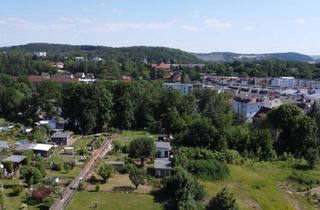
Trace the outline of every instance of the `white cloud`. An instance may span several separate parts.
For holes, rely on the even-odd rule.
[[[102,2],[101,1],[100,6],[104,7],[106,5],[104,4],[106,3]]]
[[[298,18],[300,19],[296,19],[295,22],[298,24],[306,24],[307,22],[307,20],[303,18]]]
[[[120,15],[122,15],[126,12],[124,10],[116,8],[113,8],[112,11],[113,14]]]
[[[211,28],[220,29],[229,29],[233,27],[233,24],[229,22],[218,20],[220,19],[207,19],[204,21],[207,26],[207,27]]]
[[[255,30],[256,29],[252,26],[246,26],[242,28],[244,29],[242,30],[251,31]]]
[[[84,18],[74,17],[61,17],[63,18],[59,18],[59,20],[70,23],[91,23],[92,21],[92,20]]]
[[[186,30],[184,31],[195,32],[199,30],[197,27],[188,25],[185,25],[181,26],[181,29]]]
[[[66,24],[53,24],[55,23],[49,24],[42,24],[35,22],[30,21],[23,19],[12,17],[8,17],[10,18],[0,19],[0,23],[5,25],[5,27],[14,28],[20,30],[38,31],[53,30],[66,30],[75,27],[75,25],[70,23]]]
[[[159,31],[171,29],[179,20],[174,20],[163,22],[110,22],[105,24],[101,26],[97,26],[93,27],[93,30],[101,32],[113,32],[117,31],[136,30],[138,29],[147,30]]]

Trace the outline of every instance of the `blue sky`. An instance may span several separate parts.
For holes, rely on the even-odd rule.
[[[0,11],[0,46],[6,46],[36,42],[41,42],[75,44],[88,44],[110,46],[114,47],[143,45],[150,46],[164,46],[178,48],[192,52],[230,51],[245,53],[285,52],[294,51],[314,55],[320,55],[320,0],[315,0],[1,0]]]

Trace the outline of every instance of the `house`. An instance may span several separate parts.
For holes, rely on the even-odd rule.
[[[43,156],[44,157],[48,157],[54,152],[52,151],[53,145],[45,144],[36,144],[33,148],[32,150],[34,151],[34,154]]]
[[[155,175],[159,177],[163,176],[167,176],[170,175],[171,169],[172,171],[171,161],[167,158],[157,158],[154,163]]]
[[[74,147],[64,147],[64,154],[67,155],[74,155]]]
[[[93,61],[98,62],[99,62],[104,60],[100,57],[95,57],[94,56]]]
[[[45,58],[46,56],[47,58],[47,52],[34,52],[33,55],[40,58],[41,57]]]
[[[85,58],[83,57],[75,57],[75,60],[78,62],[85,61]]]
[[[63,132],[58,132],[54,133],[51,137],[52,142],[58,145],[69,145],[71,140],[71,135],[69,133]]]
[[[10,148],[9,147],[6,141],[0,141],[0,152],[5,151],[6,151]]]
[[[157,141],[156,143],[155,141],[156,147],[156,158],[169,158],[171,149],[170,143],[169,142],[165,142]]]
[[[12,162],[13,164],[13,166],[14,170],[18,170],[20,168],[24,161],[27,157],[23,155],[12,155],[8,157],[1,161],[4,162]]]
[[[281,77],[279,78],[273,78],[271,81],[271,82],[270,86],[273,87],[287,88],[291,88],[295,86],[296,81],[294,77]]]
[[[34,148],[36,144],[24,143],[26,144],[20,144],[15,147],[15,152],[24,152],[33,151],[33,147]]]
[[[178,91],[183,95],[187,95],[189,92],[193,90],[193,84],[189,84],[175,83],[163,83],[162,87],[166,89],[174,89]]]
[[[169,78],[171,75],[171,64],[168,64],[162,63],[160,64],[152,64],[151,67],[151,78],[154,79]]]
[[[270,98],[266,97],[261,98],[249,97],[234,97],[232,104],[232,108],[234,112],[235,113],[239,115],[244,116],[247,120],[247,122],[252,122],[252,118],[257,114],[262,107],[273,108],[280,107],[278,106],[282,105],[282,101],[278,98]]]

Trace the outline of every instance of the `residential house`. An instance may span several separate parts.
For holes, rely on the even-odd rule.
[[[159,177],[163,176],[167,176],[170,175],[171,169],[172,171],[171,161],[167,158],[157,158],[154,163],[155,175]]]
[[[0,141],[0,152],[4,151],[8,151],[9,147],[6,141]]]
[[[296,81],[294,77],[282,77],[278,78],[273,78],[271,81],[271,82],[270,86],[273,87],[287,88],[291,88],[295,86],[295,83]]]
[[[170,142],[164,142],[158,141],[154,144],[156,144],[156,158],[169,158],[170,154],[171,148]]]
[[[71,140],[72,139],[70,134],[66,132],[58,132],[54,133],[51,137],[51,141],[56,144],[59,145],[69,145]]]
[[[232,104],[233,111],[237,114],[243,116],[247,119],[247,122],[252,122],[252,118],[257,114],[262,107],[273,108],[278,107],[282,105],[282,101],[278,98],[273,98],[263,97],[259,98],[251,97],[234,97]]]
[[[165,142],[157,141],[156,143],[155,141],[156,149],[156,158],[154,162],[155,175],[158,176],[166,176],[170,175],[170,171],[172,170],[171,164],[170,157],[171,146],[169,142]]]
[[[161,64],[152,64],[151,67],[151,78],[154,79],[169,78],[171,75],[171,64],[159,63]]]
[[[166,89],[174,89],[178,91],[183,95],[186,95],[193,90],[193,84],[189,84],[175,83],[163,83],[162,87]]]

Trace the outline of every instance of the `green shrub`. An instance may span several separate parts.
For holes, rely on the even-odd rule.
[[[46,197],[48,198],[43,199],[42,206],[41,204],[41,209],[50,209],[50,208],[54,203],[54,198],[50,197]]]
[[[12,187],[12,191],[10,195],[15,196],[17,196],[23,191],[23,187],[20,185],[15,185],[13,186]]]
[[[95,191],[98,192],[100,191],[100,186],[101,185],[97,184],[95,186]]]
[[[302,172],[294,171],[288,178],[288,180],[303,186],[312,187],[316,185],[320,184],[320,178],[318,176],[306,173],[307,172]]]
[[[189,172],[196,176],[200,178],[214,180],[222,180],[227,177],[230,173],[228,167],[223,163],[213,159],[209,160],[194,160],[190,161],[187,168]]]

